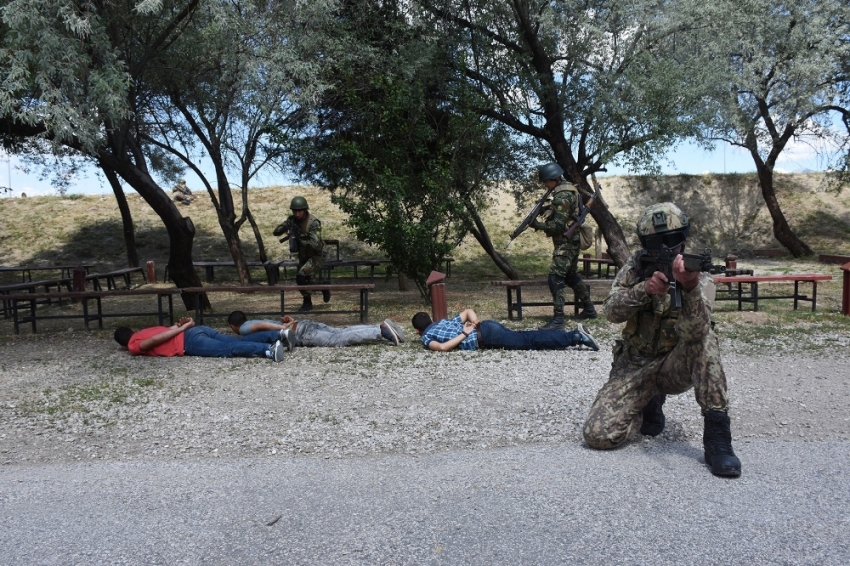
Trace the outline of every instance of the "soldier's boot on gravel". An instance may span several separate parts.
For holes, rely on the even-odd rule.
[[[583,320],[590,319],[594,319],[598,318],[598,314],[592,302],[588,301],[588,302],[584,304],[583,309],[577,316],[576,314],[576,319]]]
[[[553,318],[545,325],[538,328],[539,330],[548,331],[563,331],[566,327],[564,313],[563,308],[559,309],[555,309],[553,314]]]
[[[311,311],[313,307],[312,302],[311,296],[305,295],[303,298],[302,306],[297,311],[301,313],[305,313]]]
[[[662,406],[666,400],[666,394],[656,394],[642,410],[643,418],[643,423],[640,429],[640,434],[651,436],[656,436],[662,432],[664,428],[666,420],[662,410]]]
[[[705,413],[704,422],[704,453],[706,464],[709,465],[713,474],[719,476],[738,477],[741,473],[741,464],[739,458],[734,454],[731,444],[730,419],[726,412],[711,410]]]

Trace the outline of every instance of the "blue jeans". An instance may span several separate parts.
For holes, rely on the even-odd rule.
[[[516,331],[509,329],[497,322],[490,320],[485,320],[480,322],[478,329],[479,335],[479,348],[490,349],[523,350],[549,350],[564,349],[579,343],[575,331],[542,331],[538,330]]]
[[[279,332],[274,330],[254,333],[245,337],[238,337],[222,334],[209,326],[196,326],[184,331],[184,355],[208,357],[265,357],[270,349],[269,345],[279,340]]]

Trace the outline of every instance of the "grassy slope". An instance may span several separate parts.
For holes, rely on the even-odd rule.
[[[754,267],[758,272],[817,271],[831,273],[837,281],[819,287],[819,314],[840,309],[840,272],[836,266],[826,266],[810,260],[754,260],[749,252],[753,249],[779,247],[771,235],[770,221],[752,175],[664,177],[659,181],[640,177],[603,179],[603,196],[629,235],[636,211],[646,204],[663,200],[675,200],[690,216],[694,227],[693,244],[712,247],[718,262],[728,251],[740,254],[739,267]],[[98,271],[126,265],[120,219],[113,196],[73,196],[0,199],[0,265],[93,263]],[[850,254],[850,193],[827,192],[821,174],[778,176],[779,197],[787,217],[800,236],[819,253]],[[311,211],[323,220],[325,237],[342,239],[342,257],[376,257],[381,252],[354,240],[341,213],[320,190],[306,187],[274,187],[250,190],[250,206],[262,232],[270,258],[283,258],[284,250],[270,232],[288,211],[289,199],[301,193],[311,202]],[[449,311],[470,306],[493,318],[504,318],[504,290],[490,287],[489,280],[503,277],[471,236],[458,248],[449,289]],[[167,237],[157,217],[135,193],[127,194],[133,213],[140,259],[155,261],[160,275],[167,259]],[[196,190],[197,200],[189,206],[179,205],[184,214],[191,217],[197,229],[195,259],[229,259],[209,197]],[[530,230],[518,238],[506,253],[525,278],[542,276],[547,272],[551,242]],[[392,282],[385,282],[373,296],[374,317],[392,316],[404,319],[423,306],[414,292],[400,293]],[[484,219],[499,250],[523,215],[508,192],[498,195]],[[257,259],[257,247],[250,230],[243,227],[243,246],[248,259]],[[784,300],[766,308],[766,315],[739,321],[748,323],[770,321],[771,308],[778,313],[789,308]],[[546,317],[546,309],[531,309],[531,323]]]

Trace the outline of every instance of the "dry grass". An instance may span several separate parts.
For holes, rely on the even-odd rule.
[[[768,260],[752,258],[752,249],[780,247],[771,236],[769,219],[752,175],[720,176],[670,176],[659,180],[637,177],[601,179],[605,200],[629,234],[636,211],[649,202],[672,199],[690,214],[694,227],[694,244],[711,246],[718,261],[729,251],[739,253],[738,268],[753,268],[757,273],[820,272],[832,274],[835,281],[819,285],[818,313],[791,310],[789,300],[764,302],[765,317],[732,311],[732,302],[718,305],[718,319],[727,324],[774,326],[822,323],[825,317],[841,328],[846,317],[832,317],[840,311],[841,273],[837,266],[783,257]],[[94,264],[101,271],[126,265],[120,218],[113,196],[71,196],[0,199],[0,265]],[[780,201],[792,225],[817,253],[850,254],[850,194],[827,191],[821,174],[779,176],[778,180]],[[283,259],[285,251],[270,232],[287,215],[290,198],[302,193],[311,204],[311,211],[323,220],[325,238],[340,238],[342,258],[381,257],[381,252],[353,239],[344,216],[322,191],[315,188],[286,186],[250,190],[250,207],[260,226],[270,258]],[[505,318],[505,289],[490,286],[490,280],[504,278],[471,236],[454,252],[455,261],[447,287],[450,313],[470,306],[486,317]],[[135,192],[127,195],[132,209],[140,260],[155,260],[160,278],[167,258],[167,237],[159,219]],[[194,258],[229,260],[210,198],[196,190],[197,200],[189,206],[179,205],[184,215],[191,217],[197,231]],[[415,291],[399,292],[396,280],[380,280],[370,300],[371,318],[407,320],[418,310],[427,309]],[[551,242],[530,230],[513,243],[505,254],[525,278],[543,277],[547,271]],[[508,190],[496,196],[484,219],[499,250],[526,210],[519,210]],[[240,296],[217,298],[216,312],[249,306],[257,299]],[[243,248],[249,260],[257,259],[257,246],[249,229],[242,228]],[[546,308],[531,308],[522,326],[535,324],[549,316]],[[78,322],[44,322],[39,329],[56,330],[82,327]],[[351,316],[326,319],[329,323],[352,324]],[[594,322],[596,332],[615,332],[604,322]],[[235,276],[222,269],[215,274],[219,280]],[[2,334],[9,335],[11,324],[4,321]],[[13,282],[12,276],[0,274],[0,282]],[[541,299],[547,292],[540,288]]]

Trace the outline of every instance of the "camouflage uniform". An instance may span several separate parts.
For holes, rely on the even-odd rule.
[[[711,313],[715,295],[715,285],[711,275],[700,273],[700,284],[691,291],[682,290],[682,308],[678,312],[670,309],[670,295],[648,295],[635,267],[641,252],[637,252],[619,271],[603,307],[608,320],[615,323],[627,322],[621,337],[614,345],[612,367],[608,381],[598,393],[583,429],[584,438],[591,447],[599,449],[614,448],[627,440],[642,424],[642,410],[655,394],[680,394],[694,387],[696,400],[704,413],[711,410],[726,412],[728,408],[726,380],[720,357],[717,337],[712,329]]]
[[[305,285],[311,283],[313,273],[320,273],[323,266],[323,244],[321,221],[312,214],[308,214],[304,221],[300,223],[297,235],[298,245],[298,270],[295,281],[300,285]],[[283,223],[277,226],[273,232],[274,236],[280,236],[288,232],[293,223],[297,222],[293,216],[289,216]],[[301,291],[302,296],[307,297],[311,296],[310,291]]]
[[[563,236],[577,211],[579,195],[575,187],[567,183],[562,183],[556,187],[553,193],[553,201],[551,205],[552,214],[544,223],[536,220],[531,223],[531,227],[537,230],[541,230],[553,240],[554,248],[550,270],[550,276],[554,276],[557,282],[552,289],[554,306],[556,311],[562,311],[566,300],[566,285],[570,286],[574,291],[576,300],[579,304],[586,305],[590,300],[589,290],[586,284],[582,281],[577,272],[577,267],[580,250],[580,235],[578,229],[569,240]]]

